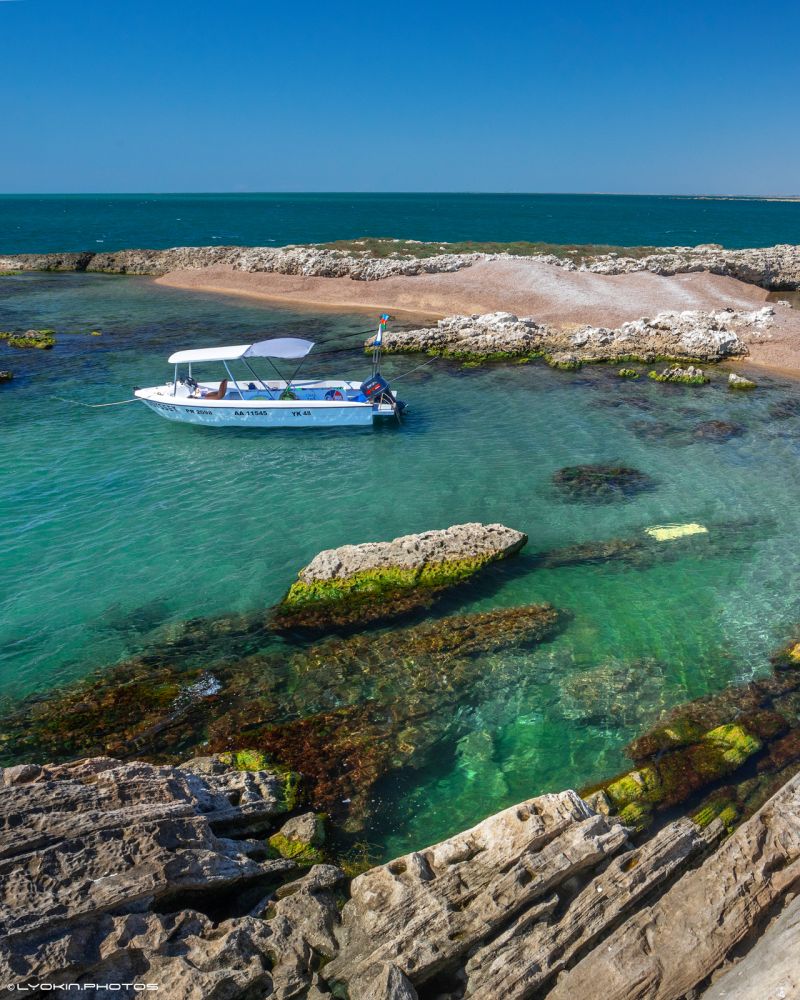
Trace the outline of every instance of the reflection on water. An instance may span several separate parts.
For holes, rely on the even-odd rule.
[[[400,382],[411,407],[404,427],[372,431],[229,433],[171,425],[135,404],[94,411],[55,400],[108,401],[128,398],[132,386],[166,378],[165,356],[177,347],[242,341],[280,334],[309,336],[334,349],[360,343],[365,317],[304,315],[164,289],[139,279],[27,275],[0,281],[0,328],[54,327],[61,335],[53,353],[1,350],[0,366],[15,369],[16,381],[0,388],[5,443],[0,453],[0,686],[8,703],[33,692],[44,693],[157,647],[167,634],[186,634],[186,620],[261,613],[281,597],[297,570],[320,549],[472,520],[499,521],[529,533],[529,545],[509,572],[482,586],[455,594],[438,618],[548,603],[564,613],[563,627],[547,641],[476,651],[446,710],[428,711],[425,751],[397,756],[370,796],[369,836],[392,854],[446,835],[495,809],[546,789],[577,785],[625,766],[620,748],[664,708],[767,670],[766,658],[800,619],[796,593],[800,427],[793,385],[762,374],[756,393],[731,394],[721,379],[701,389],[628,382],[603,365],[585,369],[578,377],[537,365],[466,369],[441,361]],[[186,682],[199,703],[226,708],[272,698],[279,718],[348,710],[378,726],[378,708],[400,721],[427,701],[384,639],[380,661],[358,658],[333,684],[287,684],[310,650],[298,644],[252,642],[222,632],[202,642]],[[613,462],[645,474],[654,487],[616,503],[567,502],[552,480],[562,467]],[[669,553],[642,543],[647,526],[693,521],[710,528]],[[322,362],[315,370],[357,377],[368,367],[358,350]],[[187,741],[204,734],[209,712],[180,715]],[[221,666],[238,680],[234,697],[213,689]],[[386,359],[388,377],[414,367],[414,357]],[[182,695],[171,679],[160,692],[167,709]],[[448,680],[449,662],[437,662],[439,688]],[[159,668],[145,664],[145,678],[156,683]]]

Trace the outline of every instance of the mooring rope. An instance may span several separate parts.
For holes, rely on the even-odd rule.
[[[90,408],[98,408],[121,405],[132,402],[139,401],[136,397],[120,401],[98,404],[89,404],[81,401],[55,396],[54,399],[65,402]]]
[[[439,357],[433,357],[427,361],[418,365],[411,369],[396,376],[391,376],[391,383],[395,382],[404,377],[439,360]]]

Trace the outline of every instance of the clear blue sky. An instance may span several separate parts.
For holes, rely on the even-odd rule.
[[[798,127],[800,6],[795,2],[577,2],[337,0],[275,3],[268,0],[85,0],[0,0],[0,192],[215,191],[605,191],[639,193],[800,193],[800,131]]]

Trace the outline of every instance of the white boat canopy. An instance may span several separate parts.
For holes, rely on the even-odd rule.
[[[212,361],[222,362],[261,357],[290,360],[304,358],[314,346],[314,342],[297,338],[276,338],[246,345],[186,350],[174,353],[168,358],[168,363],[173,364]]]

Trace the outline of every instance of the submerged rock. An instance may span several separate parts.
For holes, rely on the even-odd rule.
[[[703,825],[719,817],[730,829],[741,816],[751,814],[795,771],[800,758],[800,643],[792,643],[773,657],[774,670],[772,675],[682,704],[663,714],[657,725],[630,743],[625,752],[636,764],[635,769],[586,789],[589,796],[602,790],[612,813],[618,813],[623,821],[639,830],[645,828],[659,811],[706,796],[690,813]]]
[[[13,380],[13,373],[8,370],[0,370],[0,382],[7,382]]]
[[[746,432],[743,426],[720,420],[709,420],[699,424],[692,430],[692,436],[697,439],[720,442],[724,442],[743,435]]]
[[[528,542],[525,534],[499,524],[468,523],[444,529],[403,536],[388,542],[347,545],[321,552],[302,570],[274,614],[271,626],[277,630],[304,628],[322,630],[357,624],[361,625],[392,618],[412,610],[427,607],[445,590],[469,579],[488,564],[515,555]]]
[[[485,658],[493,652],[529,647],[554,635],[559,625],[559,614],[549,605],[535,605],[448,618],[392,632],[330,640],[292,657],[292,696],[297,702],[297,718],[267,723],[252,696],[208,725],[212,749],[221,749],[247,734],[247,742],[284,766],[304,773],[310,805],[331,814],[351,830],[360,829],[369,810],[372,790],[378,779],[398,768],[425,765],[433,748],[460,734],[458,710],[478,696],[480,684],[502,665]],[[310,705],[336,705],[310,714]]]
[[[376,780],[396,767],[423,763],[430,749],[448,735],[461,736],[456,708],[479,696],[481,685],[505,664],[486,659],[493,653],[532,646],[556,633],[560,622],[558,611],[547,605],[534,605],[445,618],[397,630],[332,639],[295,650],[259,654],[198,667],[194,654],[188,663],[145,656],[120,664],[75,687],[27,703],[5,720],[1,750],[5,759],[60,758],[90,753],[143,754],[172,760],[192,752],[219,751],[231,765],[277,769],[287,777],[286,800],[295,794],[289,781],[298,764],[307,778],[307,791],[312,806],[360,824],[367,810],[371,789]]]
[[[553,474],[553,482],[570,500],[582,502],[607,503],[631,498],[642,492],[652,490],[656,485],[654,480],[646,474],[636,469],[619,464],[590,464],[562,468]]]
[[[770,405],[768,412],[773,419],[780,420],[785,420],[800,416],[800,399],[792,398],[786,398],[774,403]]]
[[[613,661],[567,676],[562,685],[561,706],[566,717],[580,720],[588,725],[609,726],[642,726],[651,722],[660,715],[659,706],[664,704],[665,679],[670,671],[665,663],[651,659],[637,659],[627,662]]]

